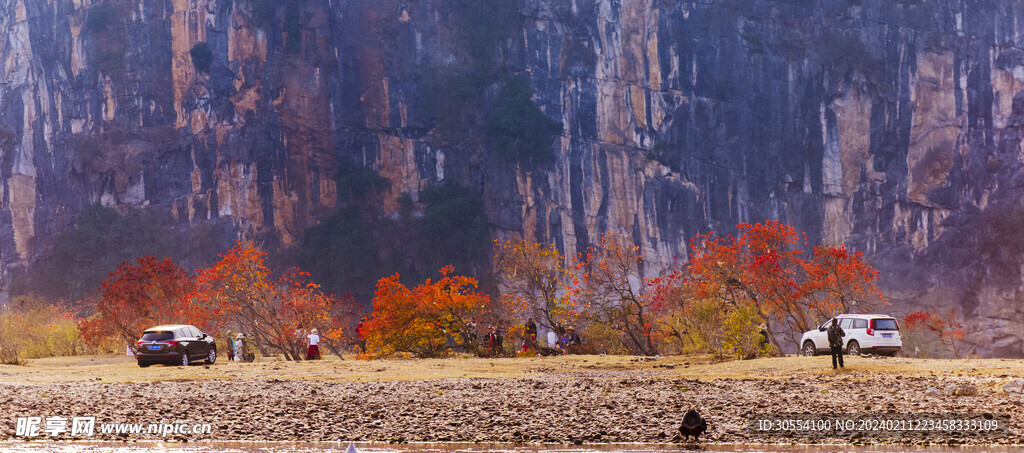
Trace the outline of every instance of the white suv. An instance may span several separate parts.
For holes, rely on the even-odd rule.
[[[858,355],[863,352],[868,352],[883,355],[895,355],[902,347],[899,324],[896,319],[890,316],[878,314],[844,314],[838,316],[839,324],[845,333],[843,347],[849,355]],[[801,352],[807,356],[813,356],[820,352],[826,352],[830,350],[827,334],[827,329],[831,324],[831,318],[816,329],[805,332],[801,339]]]

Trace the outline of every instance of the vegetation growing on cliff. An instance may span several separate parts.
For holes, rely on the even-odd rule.
[[[509,160],[524,162],[547,163],[553,160],[552,142],[557,135],[562,132],[562,124],[550,118],[533,103],[533,88],[519,76],[508,75],[502,80],[499,96],[489,112],[486,128],[490,146],[503,157]]]
[[[125,6],[116,0],[108,0],[91,5],[88,10],[84,29],[86,37],[93,41],[96,45],[86,47],[96,68],[105,73],[117,75],[125,70],[124,57],[128,43],[127,29],[123,25],[125,18]]]
[[[378,175],[368,170],[349,169],[339,172],[339,198],[348,204],[307,230],[295,258],[297,266],[309,271],[327,290],[338,293],[350,292],[367,300],[379,278],[399,272],[405,282],[421,281],[443,266],[452,265],[461,274],[479,275],[487,260],[486,251],[491,238],[481,196],[463,187],[452,184],[427,188],[417,196],[423,213],[418,215],[412,197],[405,196],[398,216],[379,216],[375,208],[356,203],[372,191],[377,192],[387,187]]]
[[[345,163],[339,165],[335,177],[338,196],[344,202],[350,204],[357,204],[371,194],[376,194],[391,187],[389,180],[380,176],[372,170],[360,165]]]
[[[245,5],[249,8],[251,20],[256,27],[265,29],[273,21],[279,2],[276,0],[236,0],[236,5]]]
[[[206,42],[198,43],[190,49],[190,56],[194,66],[200,72],[208,73],[213,60],[213,54]]]
[[[279,32],[284,31],[285,50],[290,53],[296,53],[302,46],[300,9],[302,0],[288,0],[284,1],[274,0],[235,0],[235,4],[247,8],[253,25],[267,32],[278,16],[280,6],[285,7],[283,24]]]
[[[365,294],[372,291],[373,284],[382,268],[372,228],[372,223],[365,220],[361,209],[353,206],[344,208],[321,220],[319,224],[306,230],[299,254],[299,261],[302,268],[308,269],[314,279],[332,291]]]
[[[486,147],[508,161],[539,164],[550,162],[552,139],[563,130],[561,123],[551,119],[533,103],[533,90],[525,74],[514,74],[506,63],[512,49],[510,44],[521,28],[522,17],[515,2],[495,0],[452,0],[440,8],[456,38],[461,58],[455,63],[442,67],[436,67],[428,73],[425,92],[430,93],[427,104],[428,113],[435,121],[437,133],[447,142],[470,144],[481,138]]]
[[[509,53],[505,42],[514,37],[522,28],[522,19],[517,2],[504,0],[450,0],[439,4],[439,9],[447,18],[451,29],[459,42],[459,47],[465,51],[470,75],[475,79],[487,79],[496,80],[504,69],[504,58]]]
[[[545,349],[525,333],[523,320],[531,315],[545,331],[573,327],[589,340],[569,351],[654,355],[669,352],[709,353],[720,358],[748,358],[769,353],[773,331],[797,335],[836,312],[873,309],[869,302],[884,302],[874,285],[878,273],[841,245],[804,250],[795,229],[776,222],[738,225],[738,237],[696,236],[690,245],[693,252],[685,265],[656,278],[643,278],[641,249],[626,236],[607,234],[569,263],[554,247],[523,240],[496,242],[496,297],[486,296],[470,273],[486,274],[472,267],[487,242],[487,224],[479,197],[464,187],[445,185],[420,192],[424,215],[405,217],[407,237],[387,235],[394,223],[366,218],[357,207],[348,207],[309,232],[302,254],[318,272],[312,275],[292,266],[276,272],[266,264],[266,254],[251,243],[238,243],[210,267],[190,273],[167,258],[144,257],[118,265],[94,296],[96,313],[76,324],[90,344],[97,347],[128,344],[147,325],[186,321],[216,335],[241,328],[265,353],[300,359],[293,335],[298,328],[320,328],[326,344],[336,351],[355,342],[352,322],[360,309],[350,296],[335,297],[320,286],[323,280],[339,285],[374,284],[373,311],[365,327],[372,355],[408,353],[424,357],[443,356],[454,347],[496,356],[514,354],[519,348],[531,355]],[[472,318],[506,332],[513,346],[482,348],[475,341],[483,337]],[[956,349],[963,334],[934,319],[923,325],[944,335]],[[375,257],[400,253],[412,272],[404,276]],[[460,265],[442,265],[438,281],[428,266],[444,261]],[[110,214],[97,207],[94,217]]]
[[[172,238],[165,229],[163,221],[146,212],[131,212],[123,216],[113,209],[94,204],[83,211],[74,229],[56,236],[51,252],[43,257],[29,276],[31,280],[15,282],[15,293],[34,293],[53,298],[68,297],[74,299],[84,298],[98,287],[108,273],[124,261],[131,261],[140,256],[151,254],[169,257],[175,249]]]
[[[12,294],[36,294],[51,300],[77,300],[86,298],[98,288],[108,273],[124,261],[132,261],[141,256],[149,255],[174,257],[196,266],[207,264],[215,257],[226,233],[222,226],[202,224],[184,231],[173,230],[166,220],[146,211],[128,211],[124,216],[114,210],[97,204],[85,209],[72,230],[56,235],[51,249],[42,255],[25,273],[16,276],[12,284]]]
[[[116,5],[111,1],[106,1],[94,5],[89,8],[86,19],[85,30],[89,33],[104,33],[111,27],[116,25],[122,18],[120,7]]]
[[[299,5],[297,0],[288,2],[285,15],[284,29],[287,37],[286,42],[286,50],[291,53],[297,52],[301,47],[301,27],[299,11]]]

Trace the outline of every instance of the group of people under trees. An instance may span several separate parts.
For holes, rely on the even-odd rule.
[[[478,346],[482,355],[491,357],[500,356],[503,349],[504,340],[504,336],[501,330],[495,324],[490,324],[487,328],[482,340],[478,334],[478,325],[473,317],[466,323],[467,337],[471,343]]]
[[[532,352],[544,356],[574,354],[582,353],[582,339],[572,326],[566,327],[561,324],[556,324],[553,329],[547,332],[546,344],[537,342],[538,328],[536,323],[531,316],[524,325],[525,337],[518,353]],[[466,337],[479,348],[478,352],[485,357],[498,357],[504,355],[504,337],[500,328],[494,324],[489,324],[482,338],[478,334],[478,325],[473,317],[466,324]],[[251,362],[256,358],[244,333],[227,331],[228,360]],[[308,331],[300,328],[295,331],[296,350],[305,350],[304,360],[321,360],[319,348],[320,336],[317,328]],[[842,339],[846,334],[838,324],[837,319],[833,319],[827,330],[834,368],[843,367]],[[357,340],[354,345],[360,347],[363,353],[367,352],[364,324],[368,319],[364,316],[355,329]],[[763,348],[768,342],[768,333],[764,323],[759,326],[760,342]]]
[[[251,362],[255,361],[255,354],[252,349],[251,343],[242,332],[238,332],[234,333],[229,330],[226,335],[228,346],[228,361]]]
[[[582,340],[573,327],[566,327],[557,323],[554,328],[548,332],[546,345],[537,342],[538,332],[537,325],[531,316],[525,323],[525,336],[519,352],[524,353],[529,351],[546,356],[553,355],[576,354],[581,353]],[[480,343],[483,356],[499,356],[503,354],[504,338],[501,329],[497,326],[492,324],[487,327],[487,332]],[[468,337],[474,342],[478,342],[477,325],[474,318],[467,323]]]
[[[233,332],[229,330],[226,332],[227,352],[228,361],[251,362],[255,361],[255,353],[252,348],[252,341],[243,332]],[[320,337],[318,329],[314,328],[308,331],[300,328],[295,331],[295,339],[296,349],[300,351],[304,349],[306,354],[297,353],[299,359],[304,357],[307,360],[316,360],[321,359],[319,348]]]
[[[295,340],[297,349],[300,350],[305,349],[305,360],[317,360],[321,359],[319,347],[320,338],[318,329],[314,328],[308,331],[300,328],[295,331]]]

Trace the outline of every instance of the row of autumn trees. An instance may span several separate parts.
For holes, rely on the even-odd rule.
[[[124,263],[103,282],[95,306],[95,314],[78,325],[86,342],[93,345],[115,342],[132,346],[145,329],[159,324],[190,323],[216,336],[242,331],[266,354],[282,354],[289,359],[298,359],[304,347],[296,337],[296,330],[318,328],[327,347],[340,352],[344,323],[351,319],[352,304],[344,297],[339,298],[322,292],[319,286],[310,280],[308,274],[293,268],[278,276],[273,275],[265,264],[265,253],[251,244],[238,243],[213,266],[190,274],[167,258],[142,257],[131,263]]]
[[[439,277],[408,288],[396,274],[378,280],[372,310],[361,331],[372,356],[406,353],[422,357],[443,356],[454,350],[496,354],[483,339],[490,325],[505,333],[508,352],[523,343],[525,319],[532,316],[542,332],[571,326],[584,335],[584,351],[649,355],[676,352],[698,352],[746,357],[771,352],[764,339],[788,338],[796,342],[801,332],[838,313],[871,311],[885,301],[874,285],[878,273],[865,263],[861,254],[837,245],[806,248],[806,241],[793,228],[777,222],[739,225],[737,236],[700,235],[691,241],[688,259],[657,278],[644,278],[641,248],[622,237],[607,234],[573,259],[562,255],[554,246],[515,240],[495,242],[494,269],[495,297],[482,292],[476,279],[458,275],[451,266],[441,269]],[[282,354],[296,360],[302,350],[295,330],[318,328],[325,345],[337,352],[358,342],[355,326],[360,306],[351,299],[324,293],[305,273],[293,268],[275,277],[264,264],[265,254],[252,245],[239,243],[213,266],[191,275],[169,260],[144,257],[119,267],[102,285],[93,317],[79,324],[85,339],[94,344],[113,340],[133,344],[142,330],[155,324],[188,322],[218,336],[230,331],[243,331],[267,354]]]
[[[738,225],[737,236],[699,235],[691,241],[688,259],[655,278],[645,278],[641,269],[643,259],[640,248],[621,237],[606,235],[570,262],[553,247],[518,240],[498,244],[496,256],[497,281],[504,303],[533,315],[546,330],[561,324],[585,327],[591,344],[608,351],[650,355],[668,352],[699,352],[747,357],[779,351],[778,337],[797,342],[801,334],[838,313],[871,312],[887,302],[874,285],[878,273],[863,260],[862,252],[851,252],[841,245],[820,245],[807,250],[806,239],[789,226],[773,221]]]

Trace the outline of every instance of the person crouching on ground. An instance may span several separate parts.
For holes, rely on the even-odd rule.
[[[319,350],[318,345],[320,338],[318,334],[318,331],[315,327],[308,336],[308,346],[306,358],[308,360],[313,360],[320,359],[320,354]]]
[[[564,341],[567,353],[572,354],[578,354],[581,346],[581,340],[580,336],[576,334],[574,327],[569,327],[565,336]]]
[[[524,351],[531,349],[536,350],[538,345],[536,340],[537,334],[537,328],[536,324],[530,316],[525,325],[525,336],[522,349]]]
[[[833,318],[831,326],[826,330],[831,351],[833,368],[837,370],[837,359],[838,361],[838,367],[844,367],[842,346],[843,344],[842,338],[846,336],[844,330],[840,327],[836,318]]]

